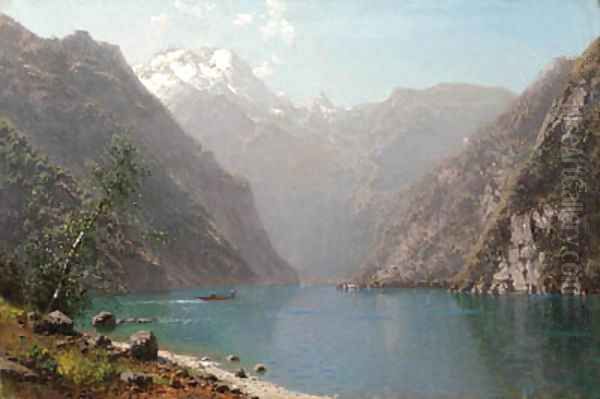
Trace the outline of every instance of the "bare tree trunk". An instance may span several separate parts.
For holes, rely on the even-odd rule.
[[[65,281],[71,271],[73,258],[75,257],[85,237],[95,225],[97,220],[102,212],[103,212],[107,204],[107,200],[102,200],[97,206],[92,217],[88,220],[72,245],[62,265],[61,277],[52,297],[51,298],[46,310],[46,314],[53,310],[54,305],[59,297],[63,289]]]

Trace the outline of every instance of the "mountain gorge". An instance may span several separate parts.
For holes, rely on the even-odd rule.
[[[324,279],[348,275],[355,270],[367,254],[382,204],[395,192],[424,174],[436,158],[459,151],[467,138],[479,125],[492,121],[515,97],[504,89],[458,84],[443,84],[425,90],[397,89],[385,101],[346,108],[335,106],[324,93],[307,106],[297,105],[282,95],[275,95],[252,72],[251,68],[233,52],[225,49],[202,48],[195,50],[169,50],[159,53],[145,65],[136,66],[135,70],[141,81],[168,107],[187,133],[206,145],[228,169],[247,177],[256,194],[257,207],[276,249],[308,279]]]
[[[227,172],[203,146],[185,134],[161,103],[154,98],[139,81],[116,46],[94,41],[87,32],[77,32],[62,39],[41,39],[7,16],[0,15],[0,115],[11,120],[36,151],[47,155],[50,162],[63,168],[79,180],[86,178],[86,161],[96,159],[113,134],[127,131],[143,150],[151,167],[152,175],[144,186],[142,204],[143,221],[148,226],[167,233],[169,242],[158,249],[147,244],[143,249],[145,261],[136,267],[125,258],[120,259],[127,273],[126,284],[133,291],[221,283],[262,282],[297,282],[296,272],[273,249],[255,208],[253,194],[248,182]]]
[[[566,86],[573,62],[566,59],[557,59],[541,76],[516,99],[505,113],[473,135],[461,153],[444,161],[411,187],[396,194],[382,213],[385,220],[381,226],[369,255],[362,268],[360,278],[363,283],[379,286],[439,285],[463,271],[464,259],[481,234],[486,223],[496,210],[501,200],[503,188],[515,170],[529,155],[534,146],[537,135],[554,100],[560,96]]]
[[[388,203],[373,246],[357,280],[370,286],[442,286],[449,284],[464,291],[476,293],[528,292],[567,293],[595,292],[598,288],[599,275],[597,247],[598,233],[597,173],[600,168],[598,164],[599,100],[600,40],[596,40],[578,60],[558,59],[493,123],[480,129],[460,154],[443,162],[429,174],[408,189],[400,192]]]
[[[296,283],[299,279],[293,265],[305,281],[325,281],[353,276],[362,284],[377,286],[436,286],[454,284],[475,291],[501,291],[509,286],[521,290],[585,290],[596,272],[593,235],[583,235],[578,254],[586,261],[568,282],[557,268],[560,260],[562,211],[556,177],[561,175],[560,149],[565,147],[557,137],[581,136],[587,144],[582,154],[590,171],[594,171],[594,137],[579,132],[593,128],[596,114],[596,43],[579,60],[556,59],[518,98],[505,89],[465,84],[441,84],[422,90],[397,88],[385,100],[347,108],[336,105],[323,93],[307,105],[298,105],[283,95],[274,93],[237,54],[227,49],[165,50],[155,55],[147,64],[130,68],[117,46],[94,41],[88,33],[80,31],[61,39],[42,39],[6,16],[0,17],[0,116],[10,120],[34,152],[47,156],[50,165],[63,168],[73,180],[74,191],[85,182],[88,161],[96,159],[115,133],[127,131],[147,155],[153,174],[145,186],[141,208],[144,227],[166,232],[170,239],[161,247],[128,237],[136,253],[115,256],[110,262],[132,290],[161,289],[205,284],[252,283]],[[583,220],[592,227],[596,208],[589,204],[590,213]],[[586,181],[586,202],[596,186]]]

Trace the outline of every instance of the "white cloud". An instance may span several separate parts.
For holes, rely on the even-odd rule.
[[[278,16],[283,16],[287,10],[287,6],[285,2],[285,0],[265,0],[265,5],[267,9],[267,13],[271,16],[275,17]]]
[[[162,34],[163,33],[169,28],[170,21],[170,17],[164,13],[160,13],[162,14],[155,16],[151,16],[150,19],[151,24],[156,27],[158,32]]]
[[[174,0],[174,6],[177,10],[186,15],[192,16],[203,19],[211,12],[216,8],[216,4],[211,1],[205,0]]]
[[[9,8],[10,8],[12,1],[13,0],[0,0],[0,11],[5,10]]]
[[[265,39],[267,40],[275,38],[279,38],[287,44],[291,46],[294,42],[296,34],[295,28],[286,17],[287,6],[284,0],[265,0],[266,14],[267,20],[266,24],[261,27],[261,31]]]
[[[270,62],[266,61],[265,60],[262,64],[253,68],[253,72],[258,78],[263,79],[269,77],[274,74],[274,70],[273,66]]]
[[[241,14],[237,14],[233,20],[234,25],[242,27],[247,26],[253,23],[254,21],[254,14],[240,13]]]
[[[275,54],[273,54],[271,58],[271,62],[275,65],[279,65],[283,64],[283,60],[280,57]]]

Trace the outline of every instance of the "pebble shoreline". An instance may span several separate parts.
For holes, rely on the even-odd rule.
[[[220,380],[233,387],[236,387],[249,396],[256,396],[262,399],[335,399],[337,396],[318,396],[290,391],[280,386],[266,381],[260,380],[254,376],[250,376],[247,378],[238,378],[234,374],[219,367],[219,363],[212,361],[203,361],[194,356],[176,354],[165,350],[159,350],[158,354],[159,360],[167,361],[182,367],[203,371],[214,375]],[[129,349],[129,344],[121,342],[113,342],[113,346],[125,349]]]

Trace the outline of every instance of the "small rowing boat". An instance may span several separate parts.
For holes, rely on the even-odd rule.
[[[229,294],[230,295],[222,295],[214,294],[214,293],[208,296],[199,296],[195,298],[204,301],[220,301],[231,300],[235,298],[236,294],[236,290],[231,290]]]

